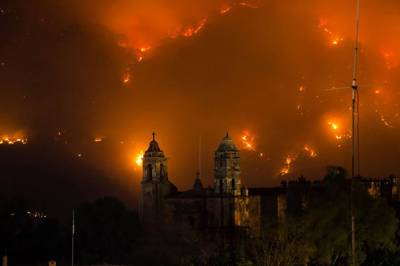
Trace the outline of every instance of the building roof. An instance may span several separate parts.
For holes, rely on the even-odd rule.
[[[157,153],[158,154],[162,153],[162,150],[160,148],[158,143],[155,139],[155,134],[153,131],[153,136],[152,140],[149,144],[148,148],[145,153],[145,156],[148,155],[152,156],[153,153]]]
[[[235,145],[227,132],[226,135],[221,142],[217,150],[217,152],[237,152],[239,151]]]

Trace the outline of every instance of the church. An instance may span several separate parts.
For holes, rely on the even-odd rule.
[[[228,134],[220,142],[214,154],[214,181],[211,187],[204,187],[198,172],[191,190],[181,191],[169,180],[167,159],[155,138],[155,133],[143,158],[143,177],[141,183],[141,192],[139,202],[139,212],[141,221],[144,226],[157,222],[166,224],[184,222],[197,229],[217,230],[233,228],[247,231],[258,235],[263,229],[261,225],[265,225],[277,222],[284,217],[287,206],[287,186],[267,188],[248,188],[242,185],[242,175],[240,167],[240,152]]]
[[[153,225],[186,223],[198,230],[213,232],[220,232],[226,230],[244,231],[249,234],[256,236],[264,233],[271,226],[275,225],[284,219],[287,214],[300,214],[307,206],[307,196],[310,191],[321,188],[321,181],[308,181],[302,177],[295,181],[283,181],[279,187],[266,187],[248,188],[243,185],[243,178],[240,167],[240,152],[228,134],[220,142],[214,154],[214,177],[212,186],[204,187],[198,173],[190,190],[181,191],[169,180],[167,158],[157,142],[153,132],[153,137],[143,157],[143,173],[139,203],[139,216],[144,227]],[[391,204],[400,202],[400,179],[393,176],[385,179],[361,179],[371,196],[384,198]]]

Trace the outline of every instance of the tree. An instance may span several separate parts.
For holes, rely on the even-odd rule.
[[[86,203],[81,205],[76,212],[76,243],[77,259],[79,264],[111,263],[120,264],[126,263],[129,258],[129,254],[138,238],[141,231],[140,225],[136,214],[127,210],[123,204],[117,199],[109,197],[105,197],[97,200],[92,203]]]
[[[350,256],[351,238],[350,193],[350,180],[346,178],[346,172],[343,168],[337,167],[329,167],[328,173],[323,182],[312,190],[309,196],[308,205],[302,218],[304,222],[307,240],[316,247],[315,252],[312,257],[314,261],[320,264],[337,264],[341,261],[346,261]],[[384,199],[375,199],[370,196],[364,184],[355,180],[353,198],[355,211],[356,239],[358,260],[361,264],[365,259],[368,250],[380,248],[391,251],[395,250],[396,246],[395,240],[398,223],[395,212]]]
[[[303,205],[304,209],[300,212],[296,212],[292,215],[288,213],[286,219],[273,228],[259,241],[252,241],[255,252],[250,255],[258,265],[280,266],[287,265],[348,265],[351,252],[350,189],[350,180],[346,178],[346,170],[339,167],[328,167],[327,175],[322,182],[311,184],[308,190],[304,190],[301,198],[305,200]],[[369,195],[365,185],[357,180],[354,185],[354,202],[356,218],[357,255],[360,265],[365,261],[367,255],[392,256],[384,259],[388,262],[380,265],[395,265],[390,263],[396,261],[396,234],[398,223],[395,212],[384,199],[379,198],[375,199]]]

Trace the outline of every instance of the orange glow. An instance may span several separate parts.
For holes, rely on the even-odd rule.
[[[379,89],[377,89],[373,92],[378,95],[379,94],[381,93],[381,90]]]
[[[256,8],[258,8],[258,6],[252,3],[246,2],[240,2],[239,5],[242,6],[255,9]]]
[[[136,156],[135,159],[135,164],[140,167],[140,165],[141,167],[143,163],[143,159],[144,153],[142,149]]]
[[[254,136],[248,131],[244,131],[242,137],[241,135],[241,140],[242,146],[243,148],[248,150],[255,151],[255,149]]]
[[[305,150],[310,158],[314,158],[318,156],[317,155],[316,151],[307,145],[304,146],[304,152]]]
[[[139,47],[136,51],[136,57],[138,62],[144,61],[143,60],[145,56],[145,54],[146,54],[153,48],[149,45],[144,45],[146,46]]]
[[[28,139],[24,134],[22,131],[19,131],[13,134],[8,134],[0,135],[0,144],[10,144],[8,145],[17,144],[26,144],[28,143]]]
[[[339,129],[339,125],[337,123],[329,121],[328,124],[332,129],[332,130],[337,131]]]
[[[104,139],[100,137],[96,137],[94,140],[94,142],[102,142],[103,140]]]
[[[385,126],[389,128],[395,128],[392,123],[391,123],[386,119],[384,115],[377,110],[374,111],[379,115],[380,119],[380,120],[383,124]]]
[[[292,165],[297,159],[298,155],[296,154],[288,154],[285,159],[284,166],[280,171],[280,176],[284,176],[290,173],[292,169]]]
[[[327,44],[332,47],[333,47],[337,46],[343,42],[344,40],[344,38],[338,34],[336,33],[335,33],[328,28],[328,23],[326,20],[322,19],[320,19],[319,26],[317,26],[321,29],[327,34],[329,43]]]
[[[129,70],[127,70],[123,75],[123,80],[122,80],[124,84],[128,84],[129,83],[131,79],[131,75]]]
[[[382,52],[382,53],[386,66],[388,70],[393,70],[393,69],[398,67],[400,62],[400,61],[395,55],[392,51],[388,51],[386,50]]]
[[[331,120],[326,123],[328,124],[330,129],[333,134],[335,139],[338,141],[351,138],[351,135],[349,131],[344,130],[342,126],[338,121],[333,121]],[[339,147],[341,146],[340,144]]]
[[[231,6],[226,6],[228,7],[224,7],[220,10],[220,14],[225,14],[229,12],[232,8]]]
[[[191,37],[196,34],[201,30],[202,30],[207,21],[207,19],[205,18],[201,20],[196,24],[197,25],[187,27],[183,30],[182,35],[185,37]]]

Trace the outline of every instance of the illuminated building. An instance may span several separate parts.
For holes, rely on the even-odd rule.
[[[168,180],[167,159],[154,137],[143,157],[143,178],[141,184],[141,196],[139,206],[141,220],[145,226],[150,226],[155,223],[173,223],[186,222],[195,228],[212,230],[229,229],[233,228],[246,230],[250,229],[253,233],[260,233],[261,216],[271,215],[275,217],[271,220],[285,217],[280,213],[286,209],[286,201],[282,188],[269,188],[265,190],[245,188],[242,184],[240,166],[240,153],[227,133],[214,153],[214,182],[212,187],[205,188],[201,182],[200,173],[197,173],[192,190],[180,191]]]

